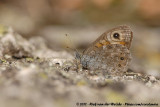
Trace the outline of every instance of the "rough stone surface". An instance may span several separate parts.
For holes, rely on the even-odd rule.
[[[0,33],[0,106],[3,107],[67,107],[75,107],[82,103],[112,103],[135,103],[133,102],[142,103],[159,103],[160,99],[159,93],[160,91],[160,81],[155,77],[150,75],[139,73],[133,70],[129,70],[122,76],[103,75],[102,71],[93,71],[85,70],[81,69],[80,65],[77,65],[72,55],[64,51],[57,52],[50,49],[46,47],[44,40],[41,38],[32,38],[28,41],[16,33],[10,28],[6,27],[2,27]]]

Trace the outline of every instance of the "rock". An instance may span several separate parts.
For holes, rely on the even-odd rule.
[[[9,55],[17,59],[19,58],[28,57],[32,57],[32,53],[30,53],[34,50],[34,46],[30,45],[30,43],[18,34],[17,33],[13,31],[13,29],[9,27],[5,27],[1,26],[0,42],[0,57],[3,57],[8,55],[9,57]],[[3,29],[5,30],[2,30]]]

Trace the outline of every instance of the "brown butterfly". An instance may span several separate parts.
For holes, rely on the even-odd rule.
[[[78,54],[76,55],[82,65],[82,66],[84,69],[95,70],[104,70],[108,72],[120,72],[125,71],[128,69],[128,65],[131,59],[130,48],[133,36],[133,34],[129,26],[118,26],[104,33],[91,44],[88,48],[83,51],[82,55]]]

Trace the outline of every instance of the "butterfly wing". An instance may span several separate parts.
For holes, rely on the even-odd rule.
[[[83,68],[94,70],[98,70],[115,71],[124,71],[128,68],[128,64],[130,61],[131,57],[129,49],[130,47],[133,36],[132,32],[128,26],[119,26],[117,27],[112,29],[104,33],[98,38],[84,51],[82,56],[81,59],[81,63]]]
[[[111,44],[113,45],[109,44],[111,45],[106,45],[102,47],[101,46],[98,50],[89,52],[89,53],[83,55],[81,59],[81,63],[83,67],[84,68],[92,70],[103,70],[111,72],[116,71],[116,72],[121,71],[119,72],[125,71],[127,70],[129,62],[130,62],[131,58],[130,52],[129,52],[128,48],[122,45],[118,44]]]
[[[93,51],[98,51],[100,47],[105,46],[103,45],[116,44],[120,44],[128,48],[128,49],[130,48],[133,37],[133,34],[130,28],[130,27],[123,25],[124,26],[119,26],[109,30],[105,32],[92,43],[84,52],[84,54],[90,53],[88,52],[95,50]],[[115,34],[117,34],[117,32],[120,36],[120,38],[116,39],[112,36]]]

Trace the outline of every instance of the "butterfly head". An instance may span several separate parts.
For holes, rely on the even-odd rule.
[[[110,31],[106,33],[106,35],[105,39],[111,44],[120,44],[126,46],[127,46],[128,50],[130,47],[133,36],[133,34],[130,28],[131,27],[125,26],[119,26],[115,28],[110,30]]]

